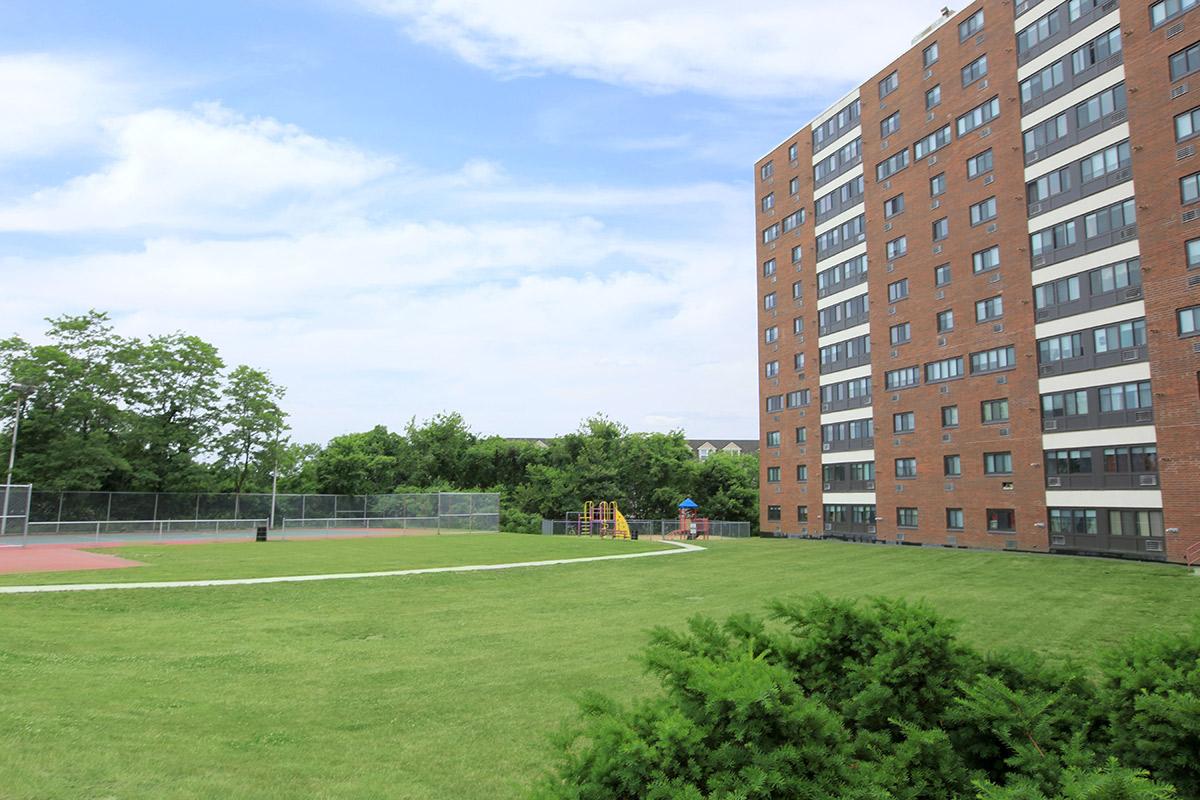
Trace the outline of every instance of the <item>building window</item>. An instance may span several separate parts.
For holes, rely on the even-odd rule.
[[[1051,419],[1071,416],[1086,415],[1088,411],[1088,396],[1086,390],[1073,391],[1046,395],[1042,397],[1042,413],[1043,419]]]
[[[801,281],[797,281],[792,284],[793,291],[792,294],[794,300],[802,300],[803,292],[803,286]]]
[[[997,296],[981,300],[976,302],[975,306],[977,323],[999,318],[1003,315],[1003,309],[1002,296]]]
[[[1200,239],[1193,239],[1185,243],[1185,250],[1187,266],[1188,270],[1200,268]]]
[[[795,438],[796,444],[805,444],[807,441],[807,427],[797,427],[795,430]]]
[[[1015,347],[1007,346],[970,354],[971,374],[977,374],[1009,369],[1015,366]]]
[[[779,431],[771,431],[766,434],[766,447],[781,447],[781,435]]]
[[[901,459],[896,459],[894,463],[895,477],[904,479],[916,478],[916,458],[903,458]]]
[[[788,149],[788,155],[789,161],[796,161],[798,156],[798,148],[796,143],[792,143]]]
[[[1193,203],[1200,199],[1200,173],[1194,173],[1179,180],[1180,187],[1181,199],[1184,204]]]
[[[889,302],[895,302],[901,299],[907,298],[909,294],[909,288],[908,279],[905,278],[898,281],[888,284],[888,296]]]
[[[963,360],[960,356],[925,364],[925,377],[926,383],[939,382],[961,377],[963,373]]]
[[[907,251],[907,240],[905,235],[886,242],[886,259],[891,260],[904,256]]]
[[[1172,82],[1200,69],[1200,43],[1196,43],[1184,50],[1171,55],[1169,60],[1171,77]]]
[[[918,509],[910,507],[899,507],[897,510],[897,526],[904,528],[918,528]]]
[[[764,329],[764,341],[768,344],[775,342],[778,338],[778,326],[772,326]]]
[[[942,428],[951,428],[958,427],[959,423],[959,411],[957,405],[942,406],[941,411]]]
[[[962,86],[965,88],[986,75],[988,71],[987,58],[986,54],[961,69]]]
[[[893,427],[894,433],[907,433],[915,431],[915,412],[901,412],[893,415]]]
[[[805,222],[806,218],[806,209],[801,209],[783,218],[782,223],[783,227],[782,229],[784,233],[794,230]]]
[[[1002,422],[1007,422],[1009,419],[1009,403],[1007,398],[1001,398],[981,402],[981,419],[984,424]]]
[[[1093,330],[1094,347],[1095,353],[1103,353],[1121,349],[1144,346],[1146,342],[1146,330],[1144,318],[1128,322],[1111,325]]]
[[[1038,341],[1039,364],[1046,364],[1080,357],[1083,355],[1082,336],[1079,332],[1044,339]]]
[[[793,321],[793,333],[797,335],[803,334],[804,330],[804,321],[802,317],[796,317]]]
[[[981,9],[959,25],[959,36],[961,42],[981,32],[984,26],[984,11]]]
[[[763,263],[763,276],[768,277],[775,274],[776,270],[776,259],[771,259]]]
[[[939,47],[937,42],[935,42],[923,50],[923,67],[928,68],[939,60]]]
[[[1015,517],[1013,509],[986,509],[986,516],[987,530],[990,532],[1011,532],[1015,531]]]
[[[993,152],[990,148],[967,160],[967,173],[969,179],[973,179],[987,173],[993,171]]]
[[[798,265],[802,259],[802,246],[796,245],[791,250],[791,259],[792,263]]]
[[[807,389],[795,390],[787,393],[787,408],[796,408],[809,405],[811,401],[811,389]]]
[[[1115,536],[1163,537],[1162,511],[1115,510],[1109,510],[1109,534]]]
[[[993,219],[997,216],[996,203],[995,197],[993,196],[970,206],[970,215],[971,225],[974,226]]]
[[[919,368],[915,366],[889,371],[885,373],[885,388],[889,390],[905,388],[918,385],[920,376]]]
[[[959,138],[984,125],[1000,115],[1000,103],[997,96],[957,118],[957,131]]]
[[[1177,16],[1195,7],[1200,0],[1161,0],[1149,6],[1150,15],[1153,28],[1157,28]]]
[[[781,505],[767,505],[767,517],[768,521],[781,521]]]
[[[1175,134],[1177,142],[1181,142],[1191,138],[1200,130],[1200,107],[1188,111],[1180,114],[1175,117]]]
[[[977,274],[999,268],[1000,264],[1000,251],[998,246],[994,246],[985,250],[973,253],[972,260],[973,273]]]
[[[776,395],[766,397],[766,411],[769,413],[782,411],[783,407],[783,395]]]
[[[778,239],[780,234],[780,225],[776,223],[764,229],[762,235],[764,244],[768,244]]]
[[[905,343],[911,340],[911,324],[906,322],[895,326],[891,326],[889,330],[890,336],[890,341],[893,346]]]
[[[776,307],[777,296],[775,292],[771,292],[764,296],[764,310],[770,310]]]
[[[1179,333],[1181,337],[1194,336],[1200,334],[1200,305],[1178,310],[1177,315],[1178,319]]]
[[[900,113],[897,111],[880,121],[881,138],[886,138],[900,129]]]
[[[798,177],[792,177],[789,182],[789,194],[794,196],[799,193],[800,185],[800,181]]]
[[[807,482],[808,478],[808,466],[805,464],[799,464],[796,468],[796,478],[797,482]]]
[[[943,333],[952,330],[954,326],[954,318],[952,308],[941,312],[936,315],[937,329],[938,333]]]
[[[944,477],[960,477],[962,473],[961,466],[961,459],[958,454],[944,456]]]
[[[946,524],[948,529],[955,530],[961,530],[964,526],[963,510],[960,508],[946,508]]]
[[[804,370],[806,358],[804,353],[796,353],[794,356],[794,369],[799,372]]]
[[[880,100],[893,92],[898,88],[898,72],[894,71],[892,73],[880,81],[878,86]]]
[[[941,89],[939,84],[926,91],[925,96],[925,107],[927,111],[933,109],[941,103]]]
[[[797,508],[797,521],[800,523],[806,523],[809,521],[808,516],[808,507],[805,505],[799,505]]]
[[[1053,305],[1065,304],[1080,299],[1080,281],[1079,276],[1072,276],[1061,280],[1041,285],[1035,287],[1035,307],[1040,310]]]
[[[945,173],[941,173],[930,179],[930,187],[931,197],[938,197],[946,191],[946,180]]]
[[[770,179],[773,175],[774,170],[772,161],[768,161],[760,167],[760,177],[763,181]]]
[[[877,164],[877,180],[881,181],[885,180],[894,174],[906,168],[909,164],[909,153],[907,147],[904,150],[891,157],[884,161]]]
[[[930,155],[949,144],[952,139],[951,127],[947,124],[945,127],[916,142],[913,147],[914,158],[920,160]]]
[[[950,283],[951,279],[951,269],[950,264],[945,264],[935,267],[935,286],[944,286]]]
[[[904,195],[900,194],[884,202],[884,208],[885,218],[890,218],[895,216],[904,210]]]
[[[765,377],[770,378],[778,377],[779,371],[779,361],[771,361],[766,363],[765,368]]]
[[[934,242],[940,241],[946,239],[949,233],[948,226],[948,218],[942,218],[932,223],[932,238]]]
[[[1012,473],[1012,458],[1010,452],[984,453],[984,471],[985,475],[1007,475]]]
[[[781,468],[777,466],[772,466],[767,468],[767,483],[778,483],[781,479]]]
[[[775,202],[775,197],[773,192],[763,197],[761,203],[762,211],[767,212],[774,208]]]
[[[1121,52],[1122,48],[1121,29],[1117,27],[1101,35],[1074,51],[1071,57],[1073,74],[1077,75],[1103,61],[1110,56]]]

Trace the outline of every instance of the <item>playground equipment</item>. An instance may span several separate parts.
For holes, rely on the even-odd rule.
[[[586,501],[582,515],[579,520],[577,532],[581,535],[588,535],[611,536],[616,539],[633,539],[627,520],[620,511],[616,501],[602,501],[598,503],[591,501]]]
[[[679,527],[664,534],[664,538],[675,538],[692,540],[702,538],[706,540],[709,538],[710,526],[710,520],[705,517],[699,517],[697,513],[699,507],[691,498],[687,498],[677,506],[679,510]]]

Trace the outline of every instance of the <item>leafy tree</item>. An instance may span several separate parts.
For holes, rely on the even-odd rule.
[[[759,515],[759,458],[755,455],[740,455],[724,453],[714,453],[698,464],[689,494],[701,505],[703,511],[714,519],[749,522],[757,526]]]
[[[409,446],[401,435],[391,432],[384,426],[377,426],[368,432],[347,434],[333,438],[315,458],[314,468],[317,487],[320,492],[338,494],[369,494],[390,492],[400,481],[400,466]]]
[[[284,389],[272,383],[267,373],[241,364],[233,370],[226,380],[225,401],[220,418],[223,431],[217,443],[221,466],[229,477],[231,489],[236,493],[241,493],[249,488],[248,482],[253,474],[270,475],[272,456],[285,428],[286,416],[279,404],[284,394]],[[252,488],[262,491],[270,488],[262,486],[261,481]]]
[[[443,480],[458,485],[467,476],[469,451],[477,439],[458,412],[438,415],[418,426],[414,418],[407,424],[405,436],[408,446],[405,460],[401,465],[401,482],[417,485],[426,485]]]

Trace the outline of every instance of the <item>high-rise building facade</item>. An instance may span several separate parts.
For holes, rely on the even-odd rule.
[[[1048,552],[1103,554],[1181,563],[1200,555],[1200,83],[1200,0],[981,0],[934,23],[906,52],[762,158],[755,168],[761,423],[761,528],[778,534]]]

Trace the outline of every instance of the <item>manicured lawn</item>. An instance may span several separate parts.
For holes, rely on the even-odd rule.
[[[140,562],[146,566],[111,570],[46,573],[23,573],[0,575],[0,585],[28,585],[58,583],[97,583],[236,578],[377,571],[479,564],[492,564],[594,556],[666,549],[661,543],[641,540],[635,542],[583,537],[547,537],[510,534],[460,535],[298,540],[173,545],[139,544],[121,547],[98,548],[94,551]]]
[[[1200,581],[1181,568],[1041,556],[789,541],[715,542],[706,553],[499,572],[218,588],[0,596],[0,795],[6,798],[94,797],[215,798],[518,798],[547,764],[546,736],[573,712],[573,696],[597,688],[628,699],[653,687],[632,660],[654,624],[680,625],[690,614],[760,610],[768,599],[820,591],[841,596],[897,595],[924,600],[961,623],[963,636],[980,647],[1025,646],[1094,663],[1100,650],[1148,628],[1183,630],[1200,607]],[[501,550],[517,537],[443,537],[421,558],[484,564],[474,539]],[[306,542],[339,572],[362,541]],[[420,543],[414,539],[388,539],[395,564],[409,563]],[[523,537],[551,558],[565,540]]]

